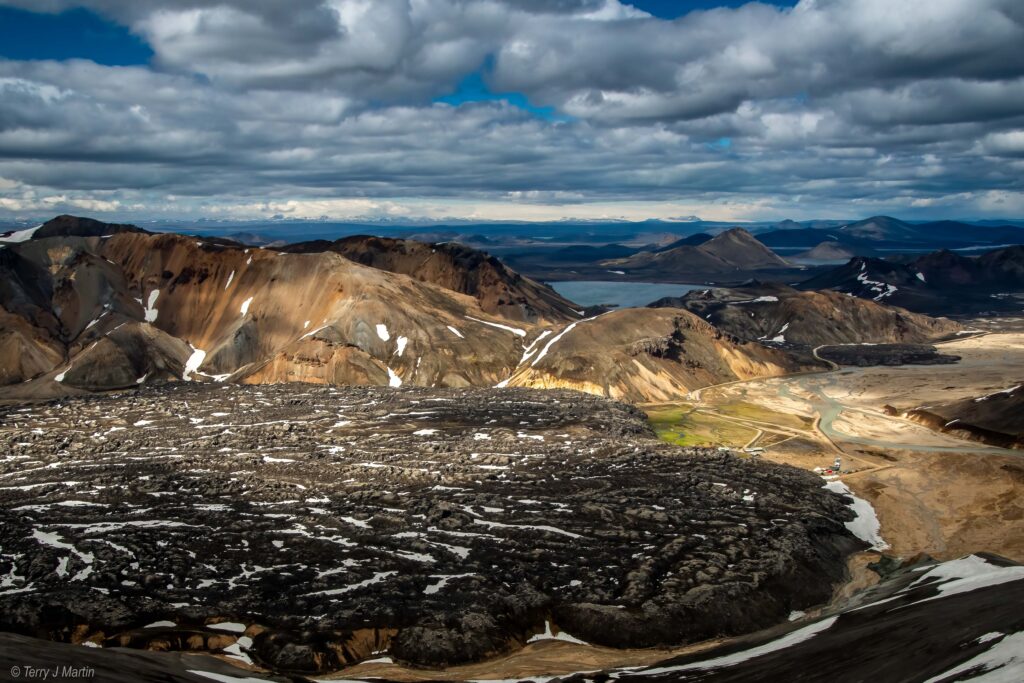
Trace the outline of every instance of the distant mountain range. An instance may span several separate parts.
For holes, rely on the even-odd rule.
[[[964,221],[903,221],[883,215],[857,221],[828,219],[738,222],[710,221],[688,216],[686,220],[569,220],[549,222],[381,219],[345,220],[235,220],[147,221],[137,224],[152,232],[175,232],[225,238],[261,245],[281,241],[288,243],[322,239],[332,240],[357,234],[411,238],[430,242],[455,240],[478,246],[557,243],[571,243],[601,245],[619,242],[641,247],[636,241],[646,235],[674,236],[667,241],[701,233],[717,234],[738,226],[757,236],[770,247],[802,251],[812,248],[825,241],[838,241],[861,247],[879,247],[878,241],[924,244],[924,248],[954,248],[1021,242],[1020,233],[1009,229],[1024,230],[1024,219]],[[36,223],[0,221],[0,232],[22,230]]]
[[[826,229],[808,228],[774,230],[758,233],[757,238],[772,249],[792,250],[809,250],[825,246],[856,255],[865,255],[881,250],[900,250],[963,249],[975,247],[988,247],[1024,243],[1024,227],[1009,225],[985,227],[954,221],[943,221],[915,224],[884,216],[878,216],[861,221]]]

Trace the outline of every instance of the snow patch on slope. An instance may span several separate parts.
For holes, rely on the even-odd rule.
[[[840,480],[835,480],[826,483],[824,488],[837,493],[848,496],[853,499],[853,503],[849,506],[856,516],[855,520],[845,523],[846,528],[859,539],[871,545],[873,550],[886,550],[890,545],[884,541],[880,534],[880,523],[874,510],[869,502],[853,494],[848,486]]]
[[[974,402],[982,402],[999,395],[1004,394],[1009,395],[1020,389],[1022,385],[1019,384],[1008,389],[991,393],[974,399]]]
[[[1007,636],[984,652],[969,660],[935,677],[929,679],[924,683],[937,683],[941,681],[960,680],[959,675],[977,669],[981,670],[981,674],[968,676],[971,681],[993,683],[1016,683],[1024,679],[1024,633],[1015,633]]]
[[[42,225],[37,225],[37,226],[23,230],[14,232],[6,237],[0,237],[0,243],[18,243],[28,241]]]
[[[522,329],[483,320],[468,315],[464,318],[486,325],[508,331],[520,337],[526,337],[526,331]]]
[[[879,293],[873,299],[875,302],[891,296],[898,291],[898,288],[885,282],[870,280],[866,272],[862,272],[857,275],[857,280],[870,287],[871,291]],[[865,270],[864,264],[862,264],[861,271]]]
[[[834,624],[838,617],[832,617],[799,629],[768,643],[736,653],[698,662],[675,666],[660,667],[641,671],[640,675],[651,676],[676,672],[715,669],[736,665],[761,656],[797,645],[810,639],[819,633],[827,630]]]
[[[909,588],[914,588],[933,581],[941,581],[937,586],[938,594],[918,602],[923,602],[962,593],[971,592],[979,589],[1024,579],[1024,566],[1008,566],[1004,567],[993,564],[976,555],[971,555],[942,563],[931,568],[913,583]]]
[[[563,337],[580,324],[594,319],[599,316],[594,316],[594,317],[572,323],[551,339],[543,348],[531,364],[531,367],[535,367],[546,355],[553,346]]]
[[[72,364],[69,364],[67,368],[66,368],[60,373],[53,378],[57,383],[61,383],[65,380],[66,374],[73,368]]]
[[[204,350],[198,349],[190,344],[193,351],[185,365],[182,378],[185,381],[191,381],[191,374],[197,372],[199,368],[205,360],[206,354]]]
[[[158,316],[158,311],[155,307],[155,304],[160,294],[160,289],[155,289],[149,294],[147,305],[144,310],[144,320],[148,323],[152,323],[156,321]]]
[[[537,634],[531,637],[527,642],[530,643],[548,640],[555,640],[577,644],[585,645],[589,644],[562,631],[556,634],[553,634],[551,620],[545,620],[545,632],[542,634]]]

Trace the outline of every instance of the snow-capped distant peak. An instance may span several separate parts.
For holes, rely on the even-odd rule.
[[[42,225],[37,225],[37,226],[23,230],[13,232],[6,236],[0,236],[0,243],[7,244],[20,243],[30,240],[38,229],[42,227]]]

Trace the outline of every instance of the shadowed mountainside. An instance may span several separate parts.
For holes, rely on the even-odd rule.
[[[833,291],[802,291],[780,284],[758,284],[747,287],[730,289],[713,289],[691,292],[682,297],[666,298],[653,303],[651,307],[674,307],[686,309],[732,335],[742,339],[815,347],[828,344],[896,343],[924,343],[955,334],[963,328],[958,323],[942,318],[934,318]]]
[[[1009,388],[994,391],[985,395],[937,405],[931,405],[907,411],[904,416],[914,421],[944,433],[950,433],[961,438],[1006,448],[1024,448],[1024,382],[1018,382]]]
[[[886,260],[868,257],[855,257],[847,263],[813,277],[799,284],[799,288],[806,290],[833,290],[925,313],[947,312],[960,313],[978,310],[1019,309],[1008,294],[1024,290],[1024,245],[1016,245],[992,250],[973,258],[946,250],[930,253],[908,261]]]
[[[695,654],[671,659],[650,668],[614,671],[609,678],[637,683],[648,682],[701,681],[711,683],[745,683],[749,681],[805,681],[813,683],[869,681],[1020,681],[1024,675],[1024,617],[1017,607],[1024,594],[1024,566],[991,554],[977,554],[937,564],[927,560],[897,570],[844,606],[795,625],[784,626]],[[608,674],[587,673],[556,679],[561,683],[582,683],[587,680],[607,680]]]

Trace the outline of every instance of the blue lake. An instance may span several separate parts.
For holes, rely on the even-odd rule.
[[[663,297],[680,296],[691,291],[708,289],[708,285],[696,285],[661,283],[609,281],[566,281],[547,283],[557,292],[564,297],[582,306],[603,305],[612,305],[620,307],[642,307]]]

